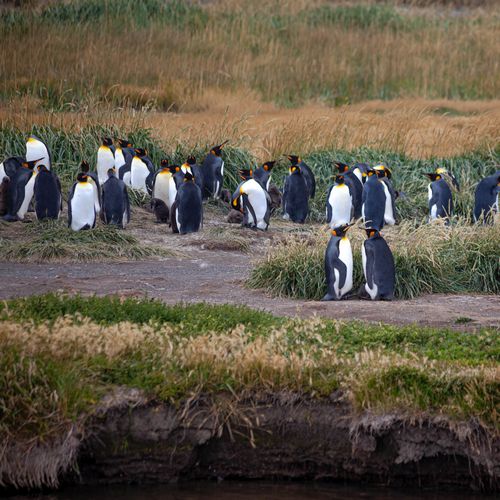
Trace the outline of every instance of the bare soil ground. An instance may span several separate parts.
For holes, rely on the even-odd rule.
[[[252,231],[224,222],[226,209],[212,206],[206,212],[205,226],[200,233],[182,236],[172,234],[167,226],[153,223],[153,215],[142,209],[134,209],[131,226],[127,229],[145,245],[159,246],[175,251],[175,256],[146,261],[79,263],[74,262],[54,263],[26,263],[0,262],[0,299],[45,293],[51,291],[88,294],[155,297],[167,303],[198,302],[242,304],[271,312],[278,315],[308,317],[315,315],[340,319],[357,319],[375,322],[444,326],[471,330],[485,326],[500,327],[500,297],[489,295],[427,295],[415,299],[390,302],[373,302],[354,299],[328,303],[269,297],[264,291],[246,289],[245,283],[254,262],[265,255],[266,249],[291,231],[306,232],[320,228],[319,224],[300,226],[274,218],[271,229],[266,233]],[[23,232],[25,224],[17,223],[8,226],[9,236]],[[2,225],[0,229],[5,237],[7,229]]]

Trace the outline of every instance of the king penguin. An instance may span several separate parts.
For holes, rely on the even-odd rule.
[[[301,168],[297,165],[292,165],[290,168],[290,174],[286,177],[283,194],[283,204],[284,218],[292,220],[293,222],[304,223],[309,211],[309,206],[308,202],[309,198],[309,190],[306,182],[305,177],[302,173]]]
[[[379,231],[373,228],[366,229],[367,239],[363,242],[362,251],[362,260],[365,282],[361,287],[358,294],[360,298],[375,300],[393,300],[395,287],[395,267],[393,255],[384,238],[381,236]]]
[[[105,224],[115,225],[122,229],[130,222],[130,205],[127,188],[124,182],[116,177],[116,170],[113,168],[108,170],[108,178],[102,187],[102,219]]]
[[[393,187],[391,181],[392,173],[389,168],[381,164],[374,167],[376,173],[384,188],[385,198],[384,223],[388,225],[395,225],[395,208],[396,192]]]
[[[326,212],[327,223],[328,223],[331,229],[333,229],[350,223],[354,215],[354,203],[355,193],[352,183],[346,183],[344,175],[337,175],[335,178],[335,183],[330,188],[327,195]]]
[[[90,167],[87,161],[83,160],[80,165],[80,171],[88,176],[87,181],[92,185],[94,193],[94,202],[95,206],[96,214],[99,214],[101,210],[102,196],[101,191],[101,187],[97,173],[90,171]]]
[[[112,139],[108,138],[103,138],[101,146],[98,148],[97,157],[97,170],[98,180],[101,186],[107,179],[108,177],[108,170],[114,167],[115,163],[115,159],[112,147],[113,145]]]
[[[445,219],[447,225],[449,223],[449,218],[453,212],[453,205],[452,194],[449,186],[446,181],[442,178],[441,174],[433,173],[424,173],[431,181],[428,187],[429,221],[435,220],[439,218]]]
[[[34,167],[36,169],[40,165],[44,165],[49,171],[52,167],[51,160],[51,156],[48,148],[42,140],[32,134],[28,139],[26,143],[26,161],[30,162],[37,159],[36,163]]]
[[[130,174],[131,164],[134,154],[134,149],[131,142],[125,139],[119,139],[115,139],[117,144],[115,151],[115,165],[116,171],[118,178],[124,181],[127,186],[130,186]]]
[[[271,173],[274,166],[276,162],[274,161],[267,161],[253,171],[253,178],[257,181],[263,186],[266,191],[269,191],[271,178]]]
[[[313,199],[315,195],[316,189],[316,182],[314,174],[311,169],[299,156],[295,155],[286,155],[290,162],[292,167],[294,166],[298,166],[306,182],[307,187],[310,199]],[[290,175],[291,173],[291,167],[290,169]]]
[[[435,173],[440,174],[447,182],[449,186],[451,185],[456,191],[460,191],[460,186],[457,179],[452,172],[451,172],[444,167],[437,167],[435,171]]]
[[[62,205],[61,184],[58,176],[53,171],[49,170],[43,164],[39,163],[38,168],[38,174],[36,175],[34,187],[35,207],[35,212],[38,220],[53,219],[58,219],[62,209]]]
[[[153,203],[157,204],[154,200],[159,200],[163,202],[170,212],[173,203],[174,203],[177,193],[177,186],[174,177],[175,173],[180,172],[180,167],[178,171],[176,165],[170,168],[167,159],[161,159],[161,168],[156,172],[154,177],[152,198],[153,198]]]
[[[182,165],[181,168],[182,174],[189,172],[194,178],[196,185],[203,191],[203,179],[201,166],[197,164],[195,156],[190,155]]]
[[[375,170],[371,169],[368,169],[367,174],[367,179],[363,187],[362,204],[362,213],[363,221],[367,227],[375,228],[379,230],[383,228],[386,203],[387,198],[385,186],[378,177]]]
[[[243,213],[243,219],[242,226],[254,229],[267,230],[270,222],[270,197],[265,188],[257,179],[251,177],[239,185],[239,196],[241,199],[241,210]],[[242,174],[244,176],[248,175],[244,170]],[[233,200],[233,207],[235,205]]]
[[[334,164],[339,174],[344,176],[344,183],[349,186],[352,198],[353,210],[353,215],[355,219],[359,219],[361,217],[363,185],[362,174],[359,168],[351,168],[346,164],[335,160]]]
[[[0,182],[2,182],[3,178],[7,176],[11,179],[14,178],[17,171],[22,168],[23,164],[27,160],[23,157],[19,156],[13,156],[15,157],[10,157],[4,160],[0,165]]]
[[[214,198],[219,198],[223,186],[224,166],[224,162],[221,156],[223,148],[228,141],[226,140],[221,144],[213,147],[205,158],[202,165],[203,187],[203,199]]]
[[[183,234],[198,232],[203,222],[203,211],[202,194],[200,189],[196,184],[194,179],[191,173],[188,172],[184,174],[184,182],[179,186],[175,202],[172,207],[171,216],[171,223],[173,232],[177,232]]]
[[[89,177],[86,173],[80,172],[77,176],[77,181],[73,184],[68,197],[68,226],[74,231],[90,229],[95,227],[96,219],[94,187],[89,181]]]
[[[142,148],[136,148],[134,151],[134,156],[131,164],[130,179],[132,188],[143,192],[146,194],[151,194],[152,192],[155,169],[151,160],[148,156],[146,150]]]
[[[345,224],[330,231],[331,235],[325,254],[325,270],[327,285],[327,293],[322,300],[325,301],[340,300],[353,288],[353,262],[351,243],[345,234],[351,225]]]
[[[475,223],[481,221],[485,224],[493,223],[495,215],[499,210],[500,176],[500,170],[497,170],[493,175],[486,177],[479,182],[476,188],[475,193],[474,213],[473,214]]]

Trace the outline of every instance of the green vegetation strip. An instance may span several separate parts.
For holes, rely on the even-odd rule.
[[[494,433],[498,433],[500,333],[490,329],[468,332],[333,321],[285,319],[244,307],[197,305],[166,306],[157,301],[113,298],[90,298],[47,295],[3,302],[0,308],[0,437],[3,442],[54,438],[72,422],[92,412],[101,397],[117,386],[141,388],[150,396],[176,404],[199,394],[231,393],[235,400],[246,394],[287,390],[315,397],[324,397],[339,389],[346,394],[356,410],[400,411],[411,416],[440,414],[455,419],[476,418]]]

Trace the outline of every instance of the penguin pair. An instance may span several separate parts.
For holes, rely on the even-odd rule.
[[[239,210],[243,215],[242,226],[254,229],[267,230],[269,226],[271,207],[271,199],[266,187],[269,185],[270,175],[274,162],[266,162],[254,172],[251,170],[241,170],[240,175],[242,181],[233,195],[231,204],[233,209]]]
[[[116,175],[116,169],[113,167],[108,170],[108,178],[102,186],[102,204],[101,219],[106,224],[115,225],[123,230],[130,221],[130,203],[126,186],[123,180],[119,179]]]
[[[229,141],[225,140],[222,144],[214,146],[206,156],[201,167],[203,187],[203,199],[214,198],[218,198],[220,197],[223,185],[224,167],[224,162],[222,158],[222,151],[225,145]]]
[[[182,184],[178,186],[175,202],[173,203],[170,215],[172,230],[175,233],[186,234],[199,231],[203,223],[203,206],[202,193],[200,187],[196,184],[195,179],[190,172],[185,172]]]
[[[362,246],[362,259],[365,281],[358,292],[358,296],[363,299],[380,300],[390,300],[394,299],[395,279],[395,272],[394,259],[390,249],[378,230],[370,228],[366,229],[367,237]],[[327,294],[323,297],[323,301],[339,300],[343,298],[353,289],[353,261],[351,244],[346,235],[347,231],[351,225],[346,224],[332,230],[330,239],[325,254],[325,270],[327,285]]]
[[[500,208],[499,205],[500,181],[500,170],[497,170],[494,174],[486,177],[479,182],[475,191],[475,196],[473,217],[475,222],[481,222],[484,224],[490,224],[494,222],[495,214],[497,214]]]
[[[428,197],[429,217],[429,221],[432,221],[441,218],[445,220],[446,225],[449,225],[449,219],[453,212],[453,202],[451,189],[446,181],[442,176],[442,174],[431,172],[431,173],[424,173],[431,181],[428,186]]]
[[[309,213],[309,204],[311,180],[307,173],[307,170],[303,170],[303,166],[298,165],[300,162],[293,162],[289,169],[289,175],[286,177],[283,192],[283,217],[297,223],[304,223]]]

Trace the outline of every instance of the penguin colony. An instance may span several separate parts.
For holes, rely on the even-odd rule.
[[[203,201],[212,198],[220,198],[230,203],[231,210],[227,221],[241,223],[243,227],[264,231],[269,228],[271,212],[283,203],[283,218],[303,224],[309,215],[309,202],[316,195],[316,181],[312,168],[296,155],[287,155],[290,164],[282,192],[270,183],[275,161],[268,161],[257,168],[240,171],[241,181],[232,195],[223,188],[224,170],[223,149],[227,141],[211,148],[200,166],[192,155],[181,165],[172,165],[164,158],[157,170],[145,149],[135,147],[125,139],[104,138],[97,152],[96,171],[92,173],[89,163],[84,160],[68,195],[68,227],[75,231],[95,228],[98,215],[103,222],[124,229],[130,220],[130,204],[128,190],[133,189],[151,196],[151,208],[158,223],[168,224],[174,233],[185,234],[199,231],[203,224]],[[339,300],[350,296],[353,286],[353,255],[347,232],[360,219],[367,234],[362,247],[362,262],[365,281],[358,292],[359,298],[375,300],[393,300],[395,284],[395,268],[393,255],[381,232],[384,226],[396,224],[395,202],[400,194],[392,187],[392,171],[384,165],[356,164],[352,167],[340,162],[334,162],[334,181],[326,194],[326,220],[330,228],[331,236],[325,252],[325,268],[327,292],[322,301]],[[7,222],[23,221],[33,202],[37,220],[58,219],[62,213],[63,203],[60,180],[53,171],[50,151],[44,142],[34,135],[27,139],[25,156],[13,156],[0,163],[0,213]],[[452,173],[439,167],[435,172],[424,173],[429,178],[428,193],[429,221],[442,218],[448,225],[453,212],[453,191],[461,188]],[[500,169],[483,179],[476,186],[473,216],[475,223],[491,223],[499,209]]]

